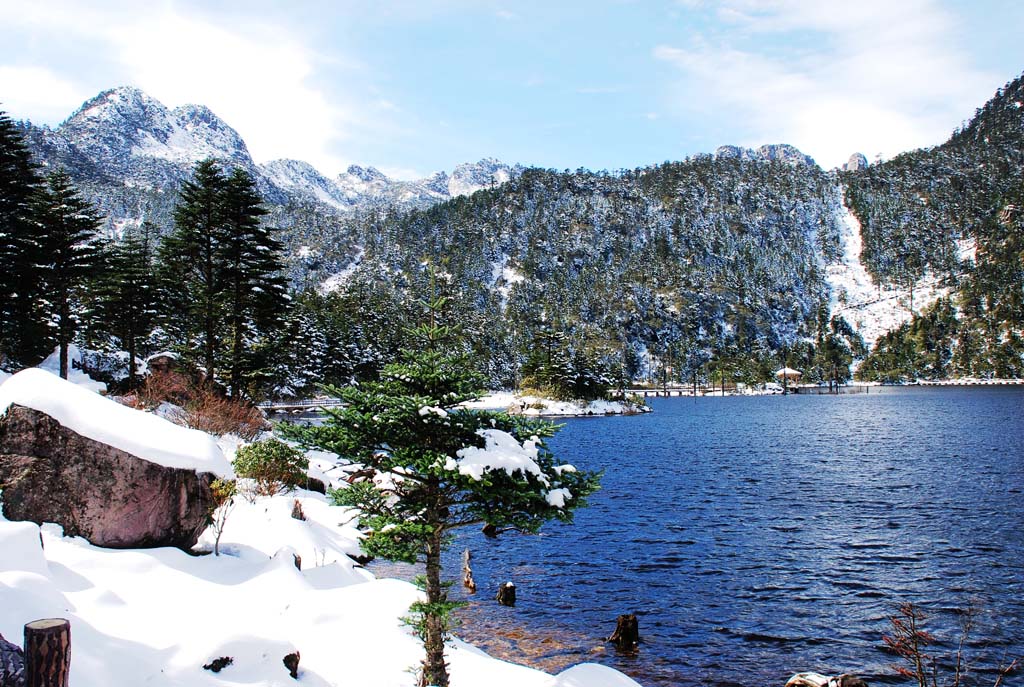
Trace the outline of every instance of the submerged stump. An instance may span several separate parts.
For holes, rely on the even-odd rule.
[[[514,584],[510,581],[505,583],[504,583],[499,587],[496,598],[501,605],[511,607],[515,605],[516,601],[516,589]]]
[[[463,558],[463,584],[470,594],[476,593],[477,589],[471,566],[471,556],[470,549],[464,549]]]
[[[626,652],[633,652],[637,650],[640,641],[638,625],[638,620],[635,614],[624,614],[618,616],[615,630],[612,635],[608,637],[607,641],[614,644],[618,650]]]

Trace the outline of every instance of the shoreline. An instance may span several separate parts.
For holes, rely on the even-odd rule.
[[[619,401],[595,400],[587,402],[578,400],[574,401],[561,401],[548,398],[506,391],[498,391],[489,393],[480,399],[462,404],[464,407],[476,410],[494,410],[506,412],[512,415],[518,415],[549,418],[574,418],[640,415],[653,412],[649,406],[629,401]]]

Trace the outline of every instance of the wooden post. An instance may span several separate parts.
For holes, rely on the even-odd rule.
[[[33,621],[24,626],[24,643],[26,687],[67,687],[69,678],[70,660],[70,623],[65,619],[53,618]]]
[[[471,593],[475,593],[477,590],[477,586],[473,577],[471,565],[471,554],[469,548],[465,548],[463,556],[463,586]]]

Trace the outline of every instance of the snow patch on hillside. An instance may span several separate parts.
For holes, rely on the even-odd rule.
[[[503,254],[500,260],[492,263],[491,270],[491,281],[492,287],[498,294],[500,298],[502,312],[506,309],[509,295],[512,287],[516,284],[523,282],[526,278],[521,273],[514,268],[508,266],[509,257]]]
[[[345,284],[360,265],[363,259],[364,251],[360,248],[347,266],[326,279],[321,285],[319,290],[323,294],[327,294],[337,290]]]
[[[831,314],[842,316],[862,337],[869,348],[883,335],[910,320],[912,316],[910,290],[876,284],[860,259],[863,247],[860,223],[843,201],[843,193],[840,189],[840,201],[842,205],[841,226],[841,236],[843,251],[840,261],[826,267],[826,279],[831,288]],[[919,312],[950,292],[947,288],[940,286],[936,277],[927,274],[914,285],[912,297],[913,312]],[[964,246],[961,250],[962,256],[968,247]]]

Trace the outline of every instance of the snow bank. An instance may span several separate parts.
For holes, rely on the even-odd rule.
[[[75,345],[68,345],[68,352],[69,367],[67,381],[96,393],[105,393],[107,389],[105,383],[94,380],[81,370],[73,367],[71,361],[81,362],[83,357],[81,352]],[[60,371],[60,365],[59,348],[55,348],[53,352],[41,363],[37,367],[59,377]]]
[[[574,417],[580,416],[620,415],[642,413],[652,411],[646,404],[642,406],[626,402],[598,400],[588,402],[576,401],[558,401],[550,399],[532,396],[517,396],[517,400],[511,407],[509,411],[525,415]]]
[[[202,432],[181,427],[156,416],[126,407],[41,369],[30,368],[13,375],[0,386],[0,413],[4,413],[11,404],[26,406],[47,414],[64,426],[83,436],[115,447],[143,459],[169,467],[207,471],[222,475],[232,475],[232,470],[213,438]]]
[[[281,687],[294,684],[281,660],[288,653],[300,651],[299,683],[316,687],[341,684],[369,687],[411,687],[423,653],[422,645],[401,619],[421,593],[410,583],[386,579],[378,580],[340,556],[358,538],[351,524],[338,524],[345,511],[328,505],[322,496],[302,492],[240,504],[229,518],[222,544],[229,539],[236,555],[192,557],[176,549],[109,550],[96,547],[79,538],[66,538],[58,526],[0,521],[0,633],[17,641],[25,623],[44,617],[65,617],[71,622],[73,641],[71,684],[75,687],[168,687],[243,684],[258,687]],[[583,663],[556,676],[494,659],[456,639],[447,651],[453,687],[638,687],[637,683],[609,668]],[[233,663],[215,675],[201,667],[222,655],[232,657]],[[319,548],[339,557],[332,562],[318,567],[315,551]],[[297,497],[308,520],[291,519],[290,508]],[[291,543],[272,558],[265,553],[284,540]],[[302,554],[302,571],[294,565],[292,552]]]
[[[479,400],[462,403],[463,407],[478,410],[499,410],[517,414],[543,416],[561,416],[565,417],[576,416],[617,415],[651,412],[649,407],[615,401],[596,400],[588,403],[579,401],[559,401],[533,396],[526,396],[506,391],[490,392]]]
[[[355,521],[356,511],[331,505],[323,494],[300,490],[290,494],[272,497],[256,497],[252,503],[238,495],[226,519],[219,546],[222,554],[250,560],[264,561],[286,548],[300,556],[304,567],[331,566],[330,577],[334,585],[364,582],[373,579],[371,574],[357,567],[350,555],[359,556],[361,535],[352,525]],[[208,528],[200,537],[194,549],[208,552],[214,549],[215,533],[212,528]],[[291,516],[297,502],[307,520],[302,520]]]

